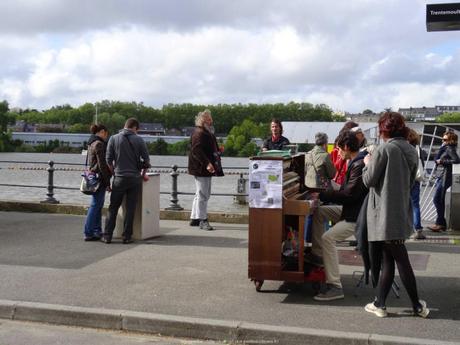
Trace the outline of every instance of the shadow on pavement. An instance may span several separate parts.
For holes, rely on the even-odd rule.
[[[310,283],[297,284],[280,282],[279,289],[261,290],[266,293],[272,293],[287,294],[282,304],[317,305],[340,307],[364,307],[368,303],[373,300],[377,290],[373,289],[371,285],[365,285],[361,287],[356,287],[358,281],[350,275],[342,275],[342,282],[344,290],[345,299],[323,302],[318,302],[313,299],[315,292]],[[416,276],[419,294],[419,298],[427,301],[428,306],[431,310],[430,315],[430,319],[446,320],[460,320],[458,313],[460,309],[460,278],[442,277],[418,277]],[[400,298],[397,298],[394,292],[390,291],[387,300],[387,307],[391,317],[406,317],[411,316],[411,303],[405,289],[398,276],[395,280],[399,286],[399,290]],[[397,311],[391,310],[397,308],[402,310]]]
[[[195,246],[200,247],[235,248],[247,248],[247,240],[238,238],[226,237],[210,236],[208,231],[205,235],[195,234],[197,235],[171,234],[144,241],[141,243],[153,245],[168,246]]]

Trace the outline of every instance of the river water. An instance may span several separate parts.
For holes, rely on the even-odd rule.
[[[80,174],[83,169],[86,156],[75,154],[23,153],[0,153],[0,183],[7,184],[47,186],[48,179],[47,164],[49,160],[55,161],[54,186],[78,188],[81,180]],[[150,156],[151,162],[154,171],[160,172],[160,191],[170,193],[172,184],[170,174],[171,170],[167,168],[175,164],[179,167],[178,186],[178,191],[195,193],[195,186],[193,176],[186,174],[187,156]],[[213,178],[212,187],[212,193],[236,194],[238,176],[237,172],[247,173],[248,158],[237,158],[223,157],[222,161],[226,176]],[[33,201],[37,202],[46,199],[46,188],[0,186],[0,200]],[[236,204],[231,196],[211,196],[208,206],[209,211],[238,212],[247,212],[247,206]],[[89,204],[90,198],[77,190],[54,189],[54,197],[62,203],[77,204]],[[179,195],[179,204],[185,209],[191,209],[193,195]],[[160,194],[160,207],[164,208],[170,205],[170,194]],[[3,161],[19,161],[24,163],[12,163]],[[106,195],[106,206],[110,197]],[[82,165],[68,165],[73,163]],[[154,167],[166,167],[160,169]]]

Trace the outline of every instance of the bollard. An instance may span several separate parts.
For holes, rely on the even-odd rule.
[[[54,170],[56,170],[52,167],[54,166],[54,162],[49,160],[48,165],[49,163],[49,168],[47,168],[48,174],[48,185],[47,190],[48,188],[47,198],[40,203],[44,203],[57,204],[60,202],[54,198],[54,191],[53,193],[54,187],[53,180]]]
[[[177,180],[179,173],[177,172],[178,166],[173,164],[172,168],[173,172],[169,173],[172,178],[172,189],[171,194],[170,205],[165,209],[167,210],[171,210],[178,211],[183,210],[183,206],[182,208],[178,203],[177,181]]]
[[[247,204],[246,192],[246,188],[247,180],[248,179],[244,178],[242,173],[240,173],[240,176],[238,180],[237,181],[237,194],[239,194],[234,197],[234,201],[239,204]]]

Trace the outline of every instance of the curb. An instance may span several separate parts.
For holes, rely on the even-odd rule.
[[[0,211],[30,212],[49,213],[53,213],[75,215],[86,215],[88,207],[89,206],[69,204],[52,204],[36,202],[28,202],[14,201],[0,200]],[[208,217],[210,222],[240,224],[248,224],[249,218],[247,213],[235,213],[213,212],[208,212]],[[190,221],[190,210],[172,211],[173,210],[160,209],[160,219],[165,220],[171,220]],[[103,208],[103,214],[105,215],[107,208]]]
[[[120,310],[66,306],[31,302],[0,300],[0,318],[14,320],[39,322],[70,326],[155,334],[160,334],[166,336],[224,341],[228,343],[255,344],[305,344],[372,345],[453,345],[458,343],[416,338],[401,337],[372,334],[292,327],[284,327],[233,321],[207,319]]]

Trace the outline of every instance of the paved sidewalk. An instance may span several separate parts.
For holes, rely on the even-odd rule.
[[[0,320],[0,344],[19,345],[85,345],[93,344],[102,345],[153,345],[219,345],[219,342],[207,341],[198,341],[194,339],[185,339],[156,336],[149,334],[143,334],[129,333],[121,331],[109,331],[77,327],[62,326],[50,325],[41,323]]]
[[[110,245],[82,240],[83,216],[10,212],[0,212],[0,299],[4,301],[22,301],[59,305],[55,308],[82,307],[97,310],[117,310],[150,313],[175,317],[197,318],[205,326],[204,320],[222,321],[222,325],[250,325],[258,335],[285,330],[292,333],[304,331],[340,337],[346,334],[352,339],[363,341],[384,336],[382,343],[420,343],[422,338],[427,345],[437,342],[460,342],[460,245],[453,233],[429,234],[428,240],[408,243],[411,256],[416,261],[416,275],[421,298],[426,300],[431,310],[431,318],[426,320],[409,316],[410,302],[402,287],[400,300],[390,294],[387,304],[390,318],[381,319],[365,312],[363,306],[373,299],[373,290],[367,286],[355,290],[356,281],[351,274],[361,269],[356,260],[347,260],[356,256],[352,248],[343,247],[343,262],[349,264],[341,266],[346,299],[326,303],[313,301],[313,289],[308,284],[285,289],[280,282],[265,282],[262,293],[257,293],[247,277],[247,225],[231,224],[215,224],[216,231],[207,232],[190,227],[183,221],[161,221],[162,237],[128,245],[115,242]],[[0,304],[0,317],[4,317]],[[414,338],[409,340],[395,337]]]

